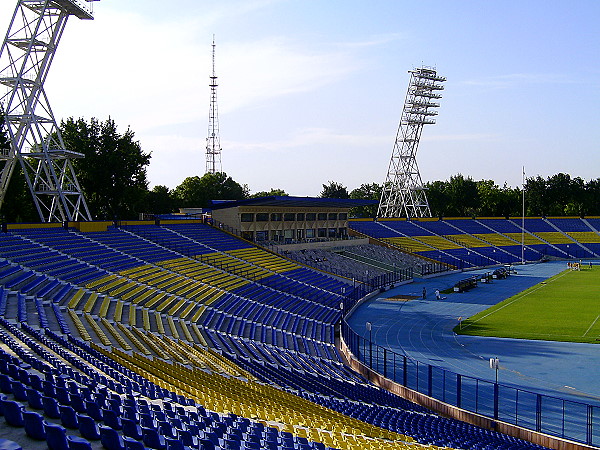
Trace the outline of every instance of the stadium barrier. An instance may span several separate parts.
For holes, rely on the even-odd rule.
[[[344,345],[356,361],[366,368],[367,376],[373,375],[387,380],[448,405],[486,417],[491,420],[513,425],[538,433],[583,443],[589,446],[598,446],[600,442],[600,406],[539,393],[520,388],[456,373],[440,367],[424,363],[375,344],[368,336],[362,336],[355,332],[343,318],[340,329]]]

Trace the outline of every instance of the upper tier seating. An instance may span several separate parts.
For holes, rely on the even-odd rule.
[[[351,221],[350,226],[358,232],[391,244],[402,250],[460,268],[519,262],[523,256],[528,261],[536,261],[546,257],[571,258],[600,257],[600,236],[581,219],[565,218],[544,219],[540,218],[524,218],[524,228],[521,228],[522,219],[505,219],[484,218],[480,219],[456,219],[434,220],[429,219],[397,220],[388,219],[377,221]],[[521,248],[522,242],[526,248]]]

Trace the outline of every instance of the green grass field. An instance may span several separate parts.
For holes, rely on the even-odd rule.
[[[600,343],[600,266],[595,266],[591,269],[585,265],[580,272],[567,270],[463,321],[460,328],[455,326],[454,331],[458,334],[544,340],[593,343]]]

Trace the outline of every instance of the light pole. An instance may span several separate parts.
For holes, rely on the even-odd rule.
[[[499,364],[499,360],[496,356],[495,358],[490,358],[489,362],[490,366],[491,369],[495,369],[495,377],[496,385],[498,382],[498,376]]]
[[[367,323],[366,321],[366,328],[369,333],[369,367],[372,368],[372,323],[368,321]]]

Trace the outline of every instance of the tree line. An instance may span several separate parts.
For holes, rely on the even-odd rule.
[[[586,181],[579,177],[572,177],[568,174],[559,173],[545,178],[538,176],[526,178],[524,188],[505,185],[500,186],[492,180],[483,180],[475,181],[472,177],[459,174],[451,176],[449,180],[428,182],[425,186],[427,197],[433,217],[498,217],[521,216],[523,212],[523,196],[526,216],[600,216],[600,178]],[[376,183],[364,184],[350,192],[338,182],[330,182],[324,186],[320,196],[332,196],[338,198],[374,199],[379,200],[381,196],[382,186]],[[355,216],[363,217],[375,217],[377,206],[354,209]]]
[[[190,207],[207,208],[212,199],[236,200],[267,195],[287,195],[282,189],[276,189],[250,194],[248,187],[235,181],[225,173],[218,173],[187,177],[174,190],[160,184],[149,189],[147,171],[151,158],[151,152],[145,152],[131,129],[120,132],[114,120],[110,118],[103,121],[93,118],[89,120],[70,118],[60,123],[60,130],[66,149],[82,153],[84,158],[73,159],[72,164],[90,211],[94,220],[137,219],[142,214],[162,214],[176,212],[180,208]],[[17,165],[12,175],[4,202],[0,210],[0,222],[38,222],[39,218],[20,166]],[[10,145],[4,124],[4,115],[0,113],[0,150],[9,149]]]
[[[119,131],[113,119],[109,118],[103,121],[93,118],[89,120],[69,118],[59,125],[66,149],[82,153],[86,157],[73,160],[73,166],[91,212],[96,220],[137,219],[140,214],[161,214],[173,212],[186,207],[207,208],[213,199],[233,200],[274,195],[288,196],[284,189],[272,189],[251,194],[248,186],[237,182],[225,173],[218,173],[187,177],[174,190],[160,184],[150,189],[146,171],[152,154],[143,150],[130,127],[124,132]],[[457,174],[444,181],[433,181],[425,185],[432,215],[450,217],[490,216],[495,217],[518,216],[522,215],[522,190],[507,185],[499,186],[492,180],[476,180]],[[525,215],[530,216],[561,216],[600,215],[600,178],[586,181],[579,177],[572,178],[569,174],[560,173],[546,178],[539,176],[527,178],[525,184]],[[21,169],[16,166],[0,214],[0,220],[8,222],[34,222],[39,220]],[[375,183],[366,183],[350,191],[342,183],[331,181],[323,185],[319,197],[327,198],[380,200],[382,185]],[[351,215],[358,217],[376,217],[377,205],[353,208]],[[0,113],[0,150],[10,148],[1,113]]]

